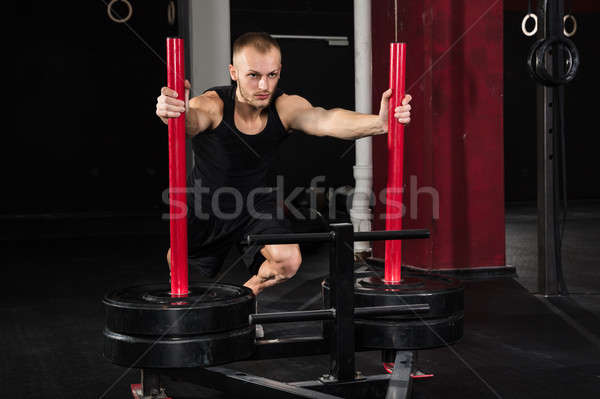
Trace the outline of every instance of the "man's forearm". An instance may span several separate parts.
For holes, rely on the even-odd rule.
[[[327,121],[325,127],[328,136],[344,139],[352,140],[374,135],[385,133],[384,127],[382,123],[379,115],[363,114],[347,110],[336,108],[328,111]]]
[[[199,127],[198,118],[198,113],[200,112],[194,112],[195,110],[191,112],[189,109],[187,113],[186,111],[185,121],[186,129],[186,134],[188,137],[192,137],[196,135],[200,131]]]
[[[192,137],[193,136],[198,133],[197,124],[194,120],[192,120],[190,116],[186,115],[185,126],[186,136]],[[164,124],[168,126],[168,118],[160,117]]]
[[[186,134],[189,137],[193,137],[201,131],[206,129],[210,125],[210,121],[209,117],[200,111],[196,109],[192,110],[188,110],[185,114],[185,118]],[[167,125],[170,118],[160,117],[161,120]]]

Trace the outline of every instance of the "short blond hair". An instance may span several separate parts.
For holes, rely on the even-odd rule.
[[[233,43],[232,54],[232,59],[243,49],[250,46],[254,48],[262,54],[266,53],[272,49],[277,49],[281,53],[280,47],[277,41],[267,33],[263,32],[247,32],[238,37]]]

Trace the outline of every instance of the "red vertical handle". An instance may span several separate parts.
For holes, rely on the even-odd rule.
[[[169,163],[169,183],[170,217],[171,269],[171,296],[186,296],[188,292],[188,268],[187,219],[186,212],[183,206],[187,204],[186,195],[186,162],[185,139],[185,113],[176,118],[168,119]],[[183,40],[179,38],[167,38],[167,86],[176,91],[179,99],[185,101],[185,94],[184,53]]]
[[[400,105],[405,93],[406,43],[390,43],[390,87],[393,91],[389,102],[388,117],[388,176],[386,196],[386,230],[402,230],[402,200],[404,144],[404,127],[394,116],[394,109]],[[401,241],[397,240],[386,241],[385,262],[385,282],[390,283],[401,283]]]

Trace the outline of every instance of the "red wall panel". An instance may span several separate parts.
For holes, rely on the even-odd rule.
[[[403,219],[403,228],[429,228],[433,232],[430,240],[404,241],[403,246],[403,264],[428,269],[470,268],[505,265],[502,98],[503,84],[502,0],[459,1],[455,0],[398,1],[398,40],[407,43],[407,92],[413,96],[413,119],[405,134],[405,198],[406,212]],[[378,110],[381,94],[387,87],[389,43],[394,40],[394,1],[390,0],[372,1],[373,35],[373,107]],[[374,190],[377,195],[385,188],[387,168],[386,137],[374,138]],[[385,206],[378,195],[373,229],[384,229]],[[375,256],[384,258],[383,244],[375,243]]]

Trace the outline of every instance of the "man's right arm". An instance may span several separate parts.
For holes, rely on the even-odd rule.
[[[156,113],[165,124],[168,124],[168,119],[179,117],[185,111],[186,119],[186,136],[192,137],[201,132],[207,130],[212,126],[217,106],[215,100],[209,91],[204,94],[193,98],[189,101],[189,92],[190,84],[186,79],[185,86],[186,90],[185,97],[186,101],[179,100],[175,91],[167,87],[161,88],[161,94],[157,99]]]

